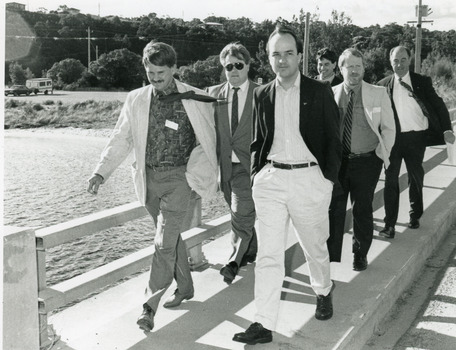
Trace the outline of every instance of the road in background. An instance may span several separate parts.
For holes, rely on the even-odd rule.
[[[46,95],[42,93],[36,94],[38,95],[32,94],[28,96],[5,96],[5,101],[12,99],[20,101],[29,101],[34,102],[41,103],[48,100],[67,102],[78,102],[90,100],[101,101],[113,101],[117,100],[123,102],[127,96],[128,92],[117,92],[95,91],[65,91],[55,90],[53,94]]]

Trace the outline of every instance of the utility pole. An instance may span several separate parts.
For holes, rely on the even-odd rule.
[[[87,69],[89,69],[91,57],[90,48],[90,28],[89,26],[87,31],[88,33],[88,62]]]
[[[431,9],[426,5],[422,5],[422,0],[418,0],[418,6],[416,6],[416,11],[417,21],[409,21],[406,23],[417,23],[416,29],[415,50],[415,65],[414,70],[417,74],[421,72],[421,57],[422,27],[422,23],[427,22],[434,22],[431,20],[427,21],[422,19],[422,17],[426,17],[432,13]]]
[[[303,59],[303,75],[307,76],[308,75],[308,71],[309,51],[309,45],[310,19],[310,14],[308,11],[306,14],[305,27],[304,38]]]
[[[422,0],[419,0],[419,2],[417,12],[417,22],[416,33],[415,54],[415,73],[420,73],[421,71],[421,52],[422,30]]]

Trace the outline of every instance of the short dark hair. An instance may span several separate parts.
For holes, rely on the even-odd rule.
[[[354,56],[362,59],[363,67],[364,65],[364,57],[363,55],[358,49],[354,48],[349,48],[345,50],[344,50],[340,56],[338,62],[339,67],[343,67],[345,61],[348,55],[350,55],[350,54]]]
[[[147,44],[143,50],[143,57],[142,61],[144,65],[149,63],[158,66],[167,66],[170,68],[176,64],[177,60],[177,55],[173,47],[163,42],[152,41]]]
[[[303,52],[303,45],[296,34],[293,30],[293,29],[285,25],[279,23],[278,25],[277,23],[275,30],[270,34],[266,47],[266,51],[269,55],[269,42],[271,41],[272,37],[278,34],[283,35],[288,34],[292,36],[294,38],[296,45],[297,52],[298,54]]]
[[[404,46],[400,46],[402,45],[394,47],[390,50],[389,57],[391,57],[395,49],[401,50],[405,50],[409,58],[411,57],[411,50]]]
[[[326,47],[321,49],[317,52],[316,60],[321,59],[319,60],[325,59],[329,60],[332,63],[336,63],[338,58],[335,52],[330,50],[330,49]]]
[[[242,60],[247,64],[251,63],[250,62],[251,57],[249,51],[239,42],[232,42],[225,46],[220,53],[219,58],[222,65],[224,64],[224,61],[226,57],[230,55],[233,56],[237,57],[238,59]]]

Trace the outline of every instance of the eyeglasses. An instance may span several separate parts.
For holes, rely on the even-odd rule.
[[[224,67],[226,71],[230,72],[231,71],[235,68],[238,70],[242,70],[244,67],[244,63],[238,62],[237,62],[233,64],[232,63],[228,64]]]

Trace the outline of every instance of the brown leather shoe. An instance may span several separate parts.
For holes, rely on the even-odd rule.
[[[145,332],[149,332],[153,329],[154,325],[154,314],[152,310],[149,305],[145,304],[143,306],[143,310],[142,314],[138,317],[137,323],[140,329],[144,330]]]
[[[267,343],[272,342],[272,333],[270,330],[266,329],[259,323],[255,322],[255,323],[251,324],[248,329],[244,332],[235,334],[233,338],[233,341],[244,343],[251,345],[254,345],[258,343]]]
[[[184,295],[180,293],[178,289],[176,289],[173,295],[165,302],[163,306],[166,308],[170,308],[179,306],[182,302],[184,300],[189,300],[193,298],[194,297],[194,293]]]
[[[224,275],[224,282],[230,285],[236,276],[238,271],[238,267],[236,262],[233,261],[221,268],[220,273],[223,277]]]
[[[379,232],[379,236],[387,238],[392,239],[395,237],[395,228],[390,226],[385,226],[385,228]]]

